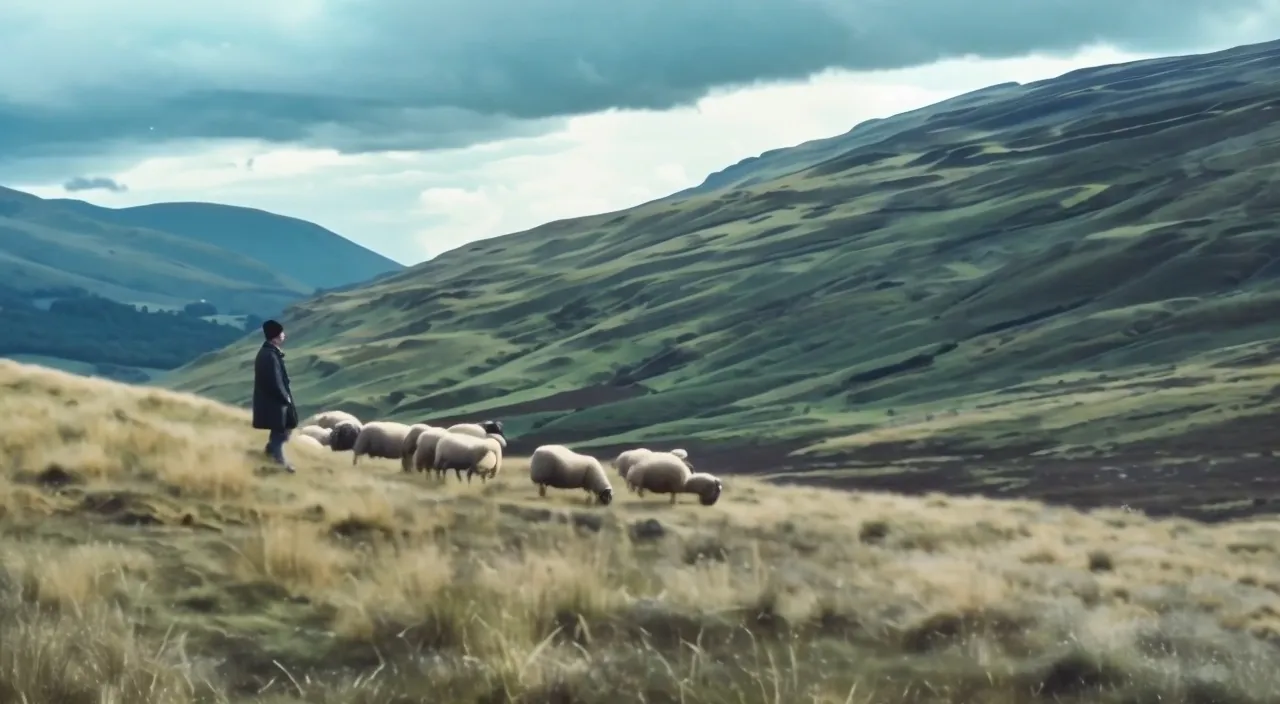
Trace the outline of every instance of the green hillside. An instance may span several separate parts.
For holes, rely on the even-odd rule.
[[[364,282],[384,274],[402,270],[402,265],[313,223],[256,209],[211,203],[189,202],[162,203],[116,209],[101,207],[75,200],[52,201],[100,221],[131,227],[163,231],[245,256],[265,264],[272,270],[312,288],[331,289]]]
[[[988,92],[986,99],[930,114],[880,138],[788,175],[758,184],[651,203],[631,210],[568,221],[469,245],[363,288],[314,298],[287,311],[295,391],[311,407],[343,405],[367,416],[415,419],[502,417],[522,445],[550,439],[597,447],[670,438],[705,454],[721,450],[737,470],[824,472],[858,463],[917,461],[958,472],[948,458],[1002,459],[1049,453],[1065,464],[1081,454],[1163,452],[1269,450],[1261,429],[1275,413],[1280,305],[1275,161],[1280,155],[1280,42],[1217,53],[1087,69],[1042,82]],[[202,357],[173,375],[171,385],[246,402],[251,348],[248,342]],[[912,488],[925,481],[899,474],[882,482],[886,488]],[[1000,483],[1000,477],[973,478],[975,486]]]
[[[1016,83],[1004,83],[969,92],[938,103],[887,118],[871,119],[857,125],[848,132],[834,137],[812,140],[793,147],[776,149],[743,160],[720,171],[711,174],[699,185],[668,197],[674,199],[731,188],[751,186],[794,173],[855,149],[873,144],[905,130],[920,127],[935,115],[974,106],[1005,94],[1015,94],[1024,87]]]

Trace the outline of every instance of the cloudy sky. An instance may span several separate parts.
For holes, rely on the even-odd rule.
[[[4,0],[0,7],[0,183],[50,197],[73,195],[108,207],[177,200],[204,200],[256,207],[309,219],[405,263],[414,263],[474,239],[517,231],[555,219],[625,208],[699,183],[707,174],[760,151],[845,132],[860,121],[908,110],[994,83],[1044,79],[1076,68],[1165,54],[1200,52],[1280,37],[1280,0],[501,0]]]

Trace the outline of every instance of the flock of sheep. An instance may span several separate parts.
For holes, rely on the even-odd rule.
[[[468,484],[475,475],[484,483],[500,473],[507,444],[501,421],[488,420],[478,423],[462,423],[443,428],[422,424],[409,425],[390,421],[363,422],[347,412],[325,411],[309,418],[298,431],[298,440],[335,451],[351,451],[354,466],[361,456],[400,460],[403,471],[433,471],[437,480],[443,480],[451,469],[460,482],[465,471]],[[703,506],[715,505],[724,489],[720,479],[706,472],[695,472],[685,450],[658,451],[638,448],[621,452],[612,465],[632,492],[643,498],[644,493],[669,494],[673,505],[680,494],[695,494]],[[529,476],[544,498],[547,489],[584,490],[603,506],[612,503],[613,488],[599,460],[561,445],[541,445],[531,454]]]

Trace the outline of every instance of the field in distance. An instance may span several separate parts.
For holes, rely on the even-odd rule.
[[[1273,163],[1279,155],[1277,42],[1223,52],[1085,69],[1025,86],[999,86],[872,125],[797,156],[783,149],[737,169],[726,186],[472,244],[370,285],[309,300],[289,310],[291,370],[298,398],[312,408],[343,407],[364,418],[429,419],[500,417],[524,447],[552,438],[605,449],[670,439],[743,470],[821,484],[902,490],[961,489],[1095,505],[1108,502],[1222,518],[1254,511],[1277,495],[1268,439],[1280,386],[1280,275]],[[239,404],[248,400],[252,351],[236,346],[200,358],[165,383]]]
[[[440,704],[686,702],[749,704],[1134,702],[1265,704],[1280,690],[1280,522],[1251,520],[1209,525],[1183,519],[1155,520],[1117,509],[1083,512],[1033,503],[933,495],[920,498],[771,485],[695,457],[725,477],[726,493],[715,507],[637,498],[621,490],[610,508],[586,505],[581,492],[561,492],[540,500],[521,459],[509,457],[497,481],[439,484],[385,459],[350,466],[350,454],[291,447],[299,474],[274,474],[256,458],[263,441],[244,411],[192,396],[92,379],[0,360],[0,454],[9,460],[0,476],[0,528],[6,548],[0,559],[0,700],[41,704],[242,702],[368,704],[429,699]]]

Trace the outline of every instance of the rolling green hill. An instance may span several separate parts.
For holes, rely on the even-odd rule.
[[[217,246],[159,230],[105,222],[59,204],[17,191],[0,188],[0,281],[10,288],[27,291],[76,287],[121,302],[155,306],[178,306],[204,298],[227,312],[253,313],[278,310],[313,292],[315,288],[278,273],[265,263]]]
[[[382,273],[400,266],[388,260],[380,271],[370,263],[381,258],[317,226],[258,211],[206,204],[163,204],[118,212],[76,201],[45,200],[19,191],[0,188],[0,356],[129,381],[145,381],[239,337],[244,327],[316,292],[316,284],[295,279],[272,262],[293,256],[296,266],[288,267],[331,287],[350,284],[352,275]],[[226,239],[244,244],[251,233],[273,232],[268,240],[275,253],[264,262],[254,254],[216,245],[211,228],[221,224],[236,232]],[[183,223],[203,223],[183,232],[165,231],[169,225],[182,229]]]
[[[1280,150],[1280,42],[1216,53],[1084,69],[1030,85],[1001,87],[958,106],[879,122],[875,138],[791,173],[779,166],[767,181],[659,201],[621,212],[560,222],[466,246],[368,286],[311,299],[288,310],[295,393],[313,408],[340,405],[371,418],[424,419],[502,417],[521,445],[550,440],[597,448],[674,439],[741,470],[826,472],[862,463],[918,461],[957,472],[954,458],[1005,459],[1051,454],[1066,467],[1075,457],[1263,451],[1280,384],[1280,245],[1275,164]],[[176,372],[168,384],[238,402],[247,400],[251,346],[246,342],[203,357]],[[898,472],[884,488],[916,488],[928,480]],[[974,476],[974,487],[1005,481]]]
[[[130,227],[163,231],[245,256],[265,264],[272,270],[312,288],[333,289],[367,281],[381,275],[404,269],[402,265],[313,223],[256,209],[203,202],[171,202],[116,209],[101,207],[77,200],[64,199],[53,202],[103,222]]]

